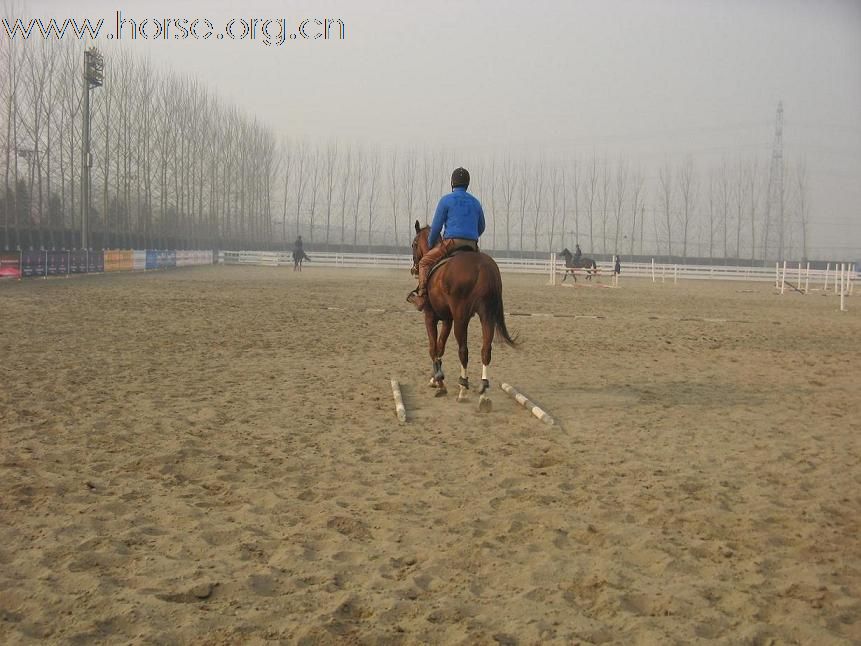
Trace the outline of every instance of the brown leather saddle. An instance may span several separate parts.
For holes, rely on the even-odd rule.
[[[463,245],[455,248],[433,266],[428,273],[428,282],[431,276],[454,257],[464,253],[478,253],[477,243],[475,247],[468,244]]]

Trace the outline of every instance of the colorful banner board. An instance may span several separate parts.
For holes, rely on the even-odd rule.
[[[69,251],[69,261],[70,273],[74,274],[86,272],[87,265],[86,260],[86,251],[79,250]]]
[[[47,272],[48,276],[65,275],[69,273],[69,251],[47,251]]]
[[[28,250],[21,252],[0,252],[0,277],[10,277],[15,278],[57,276],[72,274],[161,269],[196,265],[213,264],[213,252],[196,250],[122,250],[88,251],[80,250],[62,251]]]
[[[45,251],[37,250],[22,251],[21,260],[21,269],[23,277],[44,277],[46,273],[47,260]]]
[[[16,251],[17,252],[0,252],[0,278],[21,278],[21,260],[20,253]]]

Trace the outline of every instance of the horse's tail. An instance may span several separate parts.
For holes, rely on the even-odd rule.
[[[505,343],[511,347],[515,348],[519,346],[519,342],[516,334],[512,335],[507,329],[505,320],[504,309],[500,284],[500,290],[494,301],[488,309],[493,324],[497,332],[502,338]]]

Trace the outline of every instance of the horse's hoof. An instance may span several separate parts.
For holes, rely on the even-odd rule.
[[[447,394],[447,390],[444,385],[439,385],[437,390],[435,394],[435,397],[442,397],[446,395]]]
[[[435,378],[431,378],[428,385],[432,388],[438,388],[438,383],[436,379]]]
[[[486,396],[481,396],[479,399],[479,404],[478,408],[479,412],[484,413],[488,413],[492,411],[492,402],[490,398]]]
[[[458,403],[464,403],[468,401],[469,400],[466,389],[461,389],[458,395],[457,399]]]

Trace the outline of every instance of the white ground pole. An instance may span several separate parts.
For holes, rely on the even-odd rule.
[[[539,407],[509,384],[502,382],[499,387],[513,398],[536,417],[543,422],[549,425],[553,425],[555,421],[548,413]]]
[[[550,257],[550,281],[549,283],[552,287],[556,285],[556,252],[551,252]]]
[[[391,383],[397,416],[400,422],[406,422],[406,413],[398,380],[391,379]]]

